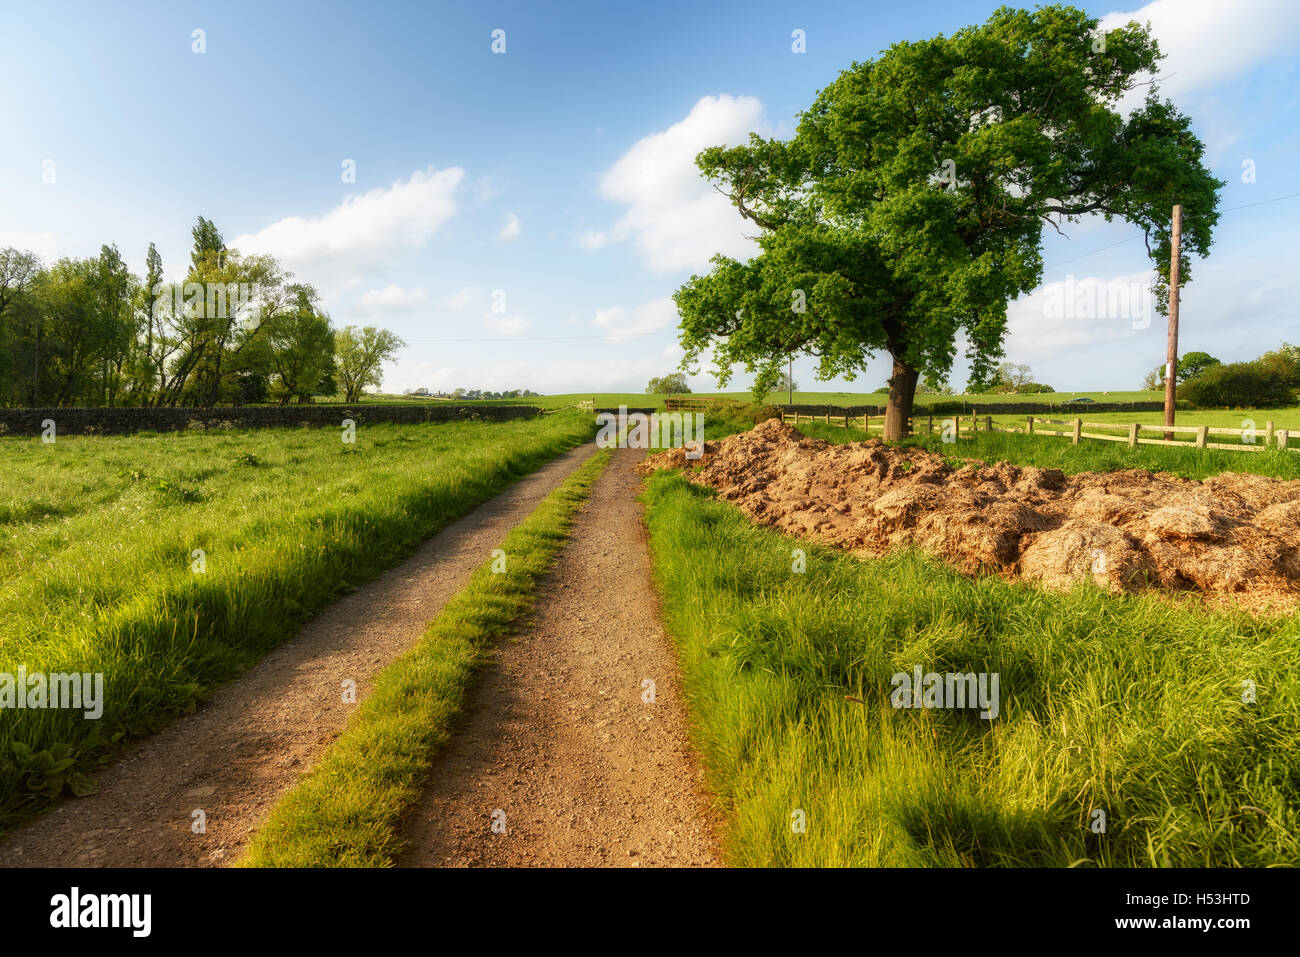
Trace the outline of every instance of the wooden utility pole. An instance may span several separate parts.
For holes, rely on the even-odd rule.
[[[1169,282],[1167,357],[1165,393],[1165,426],[1175,425],[1175,395],[1178,360],[1179,293],[1182,211],[1182,205],[1174,205],[1173,210],[1171,232],[1171,258]],[[1169,441],[1174,440],[1174,432],[1164,432],[1164,438]]]

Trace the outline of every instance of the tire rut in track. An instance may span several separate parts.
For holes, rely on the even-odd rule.
[[[641,453],[617,451],[578,516],[571,537],[542,586],[533,625],[498,647],[495,664],[486,667],[470,696],[462,724],[434,764],[426,794],[404,823],[408,846],[401,866],[706,866],[719,864],[715,838],[718,819],[704,792],[700,767],[689,743],[675,652],[662,628],[637,493],[641,479],[631,471]],[[643,701],[646,678],[654,681],[655,702]],[[496,811],[504,812],[504,833],[492,830]]]

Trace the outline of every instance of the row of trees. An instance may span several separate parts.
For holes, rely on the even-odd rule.
[[[453,399],[478,400],[528,398],[537,396],[541,394],[528,389],[515,389],[498,392],[487,390],[457,388],[446,397]]]
[[[215,224],[200,216],[194,229],[190,264],[183,282],[165,282],[161,257],[151,242],[143,278],[130,273],[116,245],[103,245],[97,258],[64,258],[46,266],[35,254],[10,247],[0,249],[0,404],[34,406],[113,405],[210,407],[219,403],[301,402],[342,392],[347,402],[357,401],[365,388],[379,385],[381,368],[404,343],[393,333],[372,327],[335,330],[312,285],[298,282],[270,255],[244,255],[226,245]]]

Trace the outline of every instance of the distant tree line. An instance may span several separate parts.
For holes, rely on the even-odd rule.
[[[541,395],[528,389],[516,389],[499,391],[457,388],[451,392],[433,391],[426,387],[421,387],[414,389],[406,389],[403,394],[416,397],[463,400],[509,399],[535,397]]]
[[[187,406],[208,408],[221,403],[302,402],[343,391],[346,401],[357,401],[365,388],[379,385],[381,368],[404,343],[393,333],[372,327],[335,330],[312,285],[298,282],[270,255],[244,255],[226,245],[215,224],[200,216],[194,229],[191,260],[183,282],[165,282],[161,257],[151,242],[143,278],[130,273],[116,245],[103,245],[97,258],[62,258],[47,266],[32,252],[0,247],[0,404],[18,406]]]
[[[498,392],[487,390],[456,388],[448,397],[454,399],[477,400],[527,398],[541,395],[529,389],[515,389]]]

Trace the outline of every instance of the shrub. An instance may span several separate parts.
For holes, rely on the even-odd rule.
[[[1265,408],[1289,405],[1295,401],[1295,381],[1285,364],[1267,359],[1258,359],[1248,362],[1213,365],[1177,387],[1177,397],[1188,401],[1197,407],[1250,407]]]

